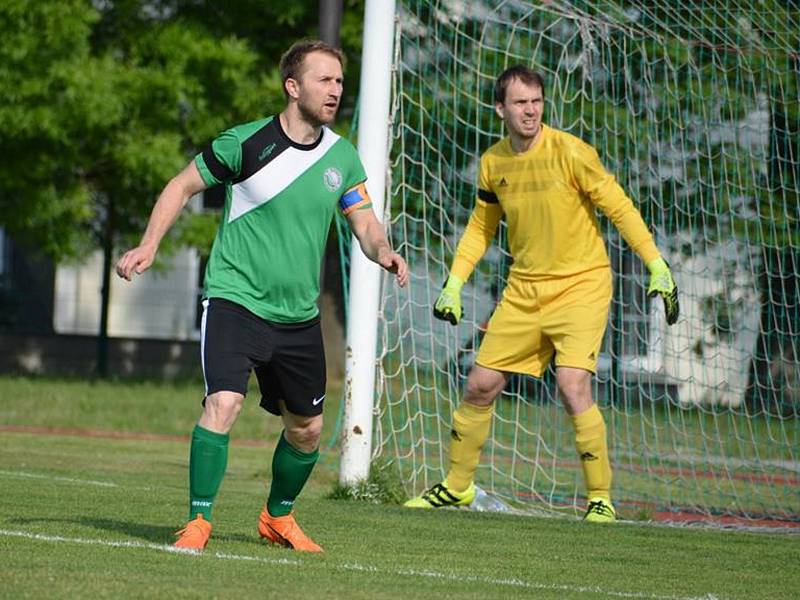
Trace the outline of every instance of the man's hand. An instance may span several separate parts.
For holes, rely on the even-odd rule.
[[[126,252],[119,260],[116,265],[116,271],[119,277],[123,278],[130,281],[134,273],[140,274],[149,268],[152,264],[154,260],[156,252],[156,248],[148,245],[141,245]]]
[[[400,287],[404,287],[408,281],[408,271],[407,264],[403,258],[398,254],[390,250],[380,252],[377,258],[377,263],[386,270],[397,275],[397,282]]]
[[[664,259],[660,257],[649,262],[647,266],[650,273],[650,281],[647,294],[651,297],[658,295],[663,299],[667,324],[672,325],[677,321],[679,313],[678,290],[668,265]]]
[[[464,282],[459,278],[451,274],[448,278],[434,306],[433,311],[434,316],[438,319],[447,321],[456,326],[463,313],[461,303],[461,292]]]

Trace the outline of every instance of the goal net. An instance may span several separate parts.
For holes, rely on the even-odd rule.
[[[446,471],[451,422],[486,323],[504,287],[509,265],[505,222],[464,290],[465,317],[456,328],[432,318],[432,308],[474,203],[479,155],[504,134],[493,108],[492,85],[505,67],[522,62],[545,75],[545,122],[588,141],[641,210],[680,285],[682,317],[674,327],[666,327],[661,303],[646,298],[647,271],[604,216],[600,216],[615,277],[613,305],[593,391],[607,422],[617,507],[623,518],[800,525],[800,231],[798,194],[800,137],[800,23],[797,9],[782,1],[623,2],[398,0],[389,178],[386,213],[393,245],[408,259],[412,275],[407,290],[384,281],[380,314],[374,457],[395,466],[410,494],[441,480]],[[529,509],[578,514],[586,505],[572,427],[558,398],[552,369],[541,380],[515,375],[498,400],[490,438],[482,453],[475,483],[494,496]]]

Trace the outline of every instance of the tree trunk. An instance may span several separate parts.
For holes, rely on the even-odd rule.
[[[319,0],[319,25],[320,39],[330,45],[338,48],[340,44],[340,30],[343,6],[342,0]]]
[[[111,267],[112,269],[114,220],[113,200],[109,198],[107,202],[107,207],[102,237],[103,259],[103,270],[101,294],[100,323],[97,341],[97,348],[96,373],[99,378],[108,378],[108,317],[110,301]]]
[[[748,396],[750,409],[753,413],[785,417],[800,417],[800,353],[798,338],[800,331],[800,286],[797,275],[800,268],[800,251],[790,247],[782,248],[764,247],[762,258],[763,264],[759,279],[762,294],[760,328],[759,337],[750,370]]]
[[[321,270],[321,293],[319,303],[323,321],[323,335],[327,354],[328,370],[330,378],[341,379],[344,373],[344,318],[345,317],[343,275],[341,266],[339,237],[335,222],[330,229]],[[321,40],[337,48],[340,46],[340,28],[342,17],[342,0],[319,0],[319,31]]]
[[[750,409],[756,413],[787,417],[800,417],[800,298],[800,252],[798,248],[800,215],[800,159],[800,117],[796,109],[791,113],[782,101],[782,90],[776,89],[772,95],[776,99],[771,108],[771,123],[768,172],[768,186],[770,193],[769,214],[773,214],[771,238],[764,240],[762,248],[762,269],[759,279],[762,305],[759,338],[750,370],[747,399]],[[794,60],[795,73],[800,73],[800,57]]]

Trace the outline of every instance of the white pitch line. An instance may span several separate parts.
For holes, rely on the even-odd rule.
[[[341,569],[381,574],[389,574],[405,576],[444,579],[458,582],[481,583],[487,583],[492,585],[507,586],[541,590],[586,593],[621,598],[630,598],[650,600],[722,600],[719,596],[712,594],[688,597],[678,596],[669,596],[640,592],[623,592],[606,590],[598,587],[586,586],[573,586],[532,582],[514,578],[506,578],[502,579],[440,572],[428,570],[404,569],[385,572],[378,568],[367,565],[356,564],[343,564]]]
[[[259,562],[271,564],[292,565],[301,565],[302,561],[291,559],[272,559],[261,557],[238,555],[216,552],[202,552],[188,549],[176,548],[171,545],[132,541],[112,541],[106,540],[48,535],[24,531],[4,530],[0,529],[0,536],[25,538],[38,541],[92,545],[119,548],[146,549],[175,554],[186,554],[196,556],[206,556],[226,560],[238,560]]]
[[[0,475],[14,477],[15,477],[50,480],[55,481],[59,481],[71,483],[84,484],[105,487],[119,487],[116,483],[88,480],[70,478],[66,477],[40,474],[31,473],[20,471],[14,471],[0,470]]]
[[[495,578],[427,570],[407,569],[390,570],[357,563],[346,563],[339,565],[329,565],[338,570],[409,577],[440,579],[463,583],[481,583],[493,585],[529,589],[571,592],[585,594],[602,595],[608,597],[650,600],[723,600],[720,596],[710,593],[699,596],[681,596],[636,592],[611,591],[596,587],[547,584],[512,578]],[[206,551],[202,552],[175,548],[169,545],[134,541],[115,541],[47,535],[24,531],[6,530],[0,529],[0,536],[22,538],[46,542],[69,543],[119,548],[145,549],[169,553],[208,557],[224,560],[245,561],[277,565],[299,566],[310,567],[311,563],[296,559],[262,557]]]

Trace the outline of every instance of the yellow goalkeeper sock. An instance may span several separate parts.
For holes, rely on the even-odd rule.
[[[579,414],[571,416],[575,432],[575,444],[581,461],[588,498],[594,498],[599,497],[610,501],[610,486],[612,477],[608,454],[606,429],[604,418],[595,403],[589,409]]]
[[[481,450],[489,434],[493,412],[493,404],[483,407],[462,401],[458,408],[454,411],[451,435],[450,464],[450,469],[446,479],[447,487],[456,492],[465,491],[473,481],[476,468],[478,464]]]

